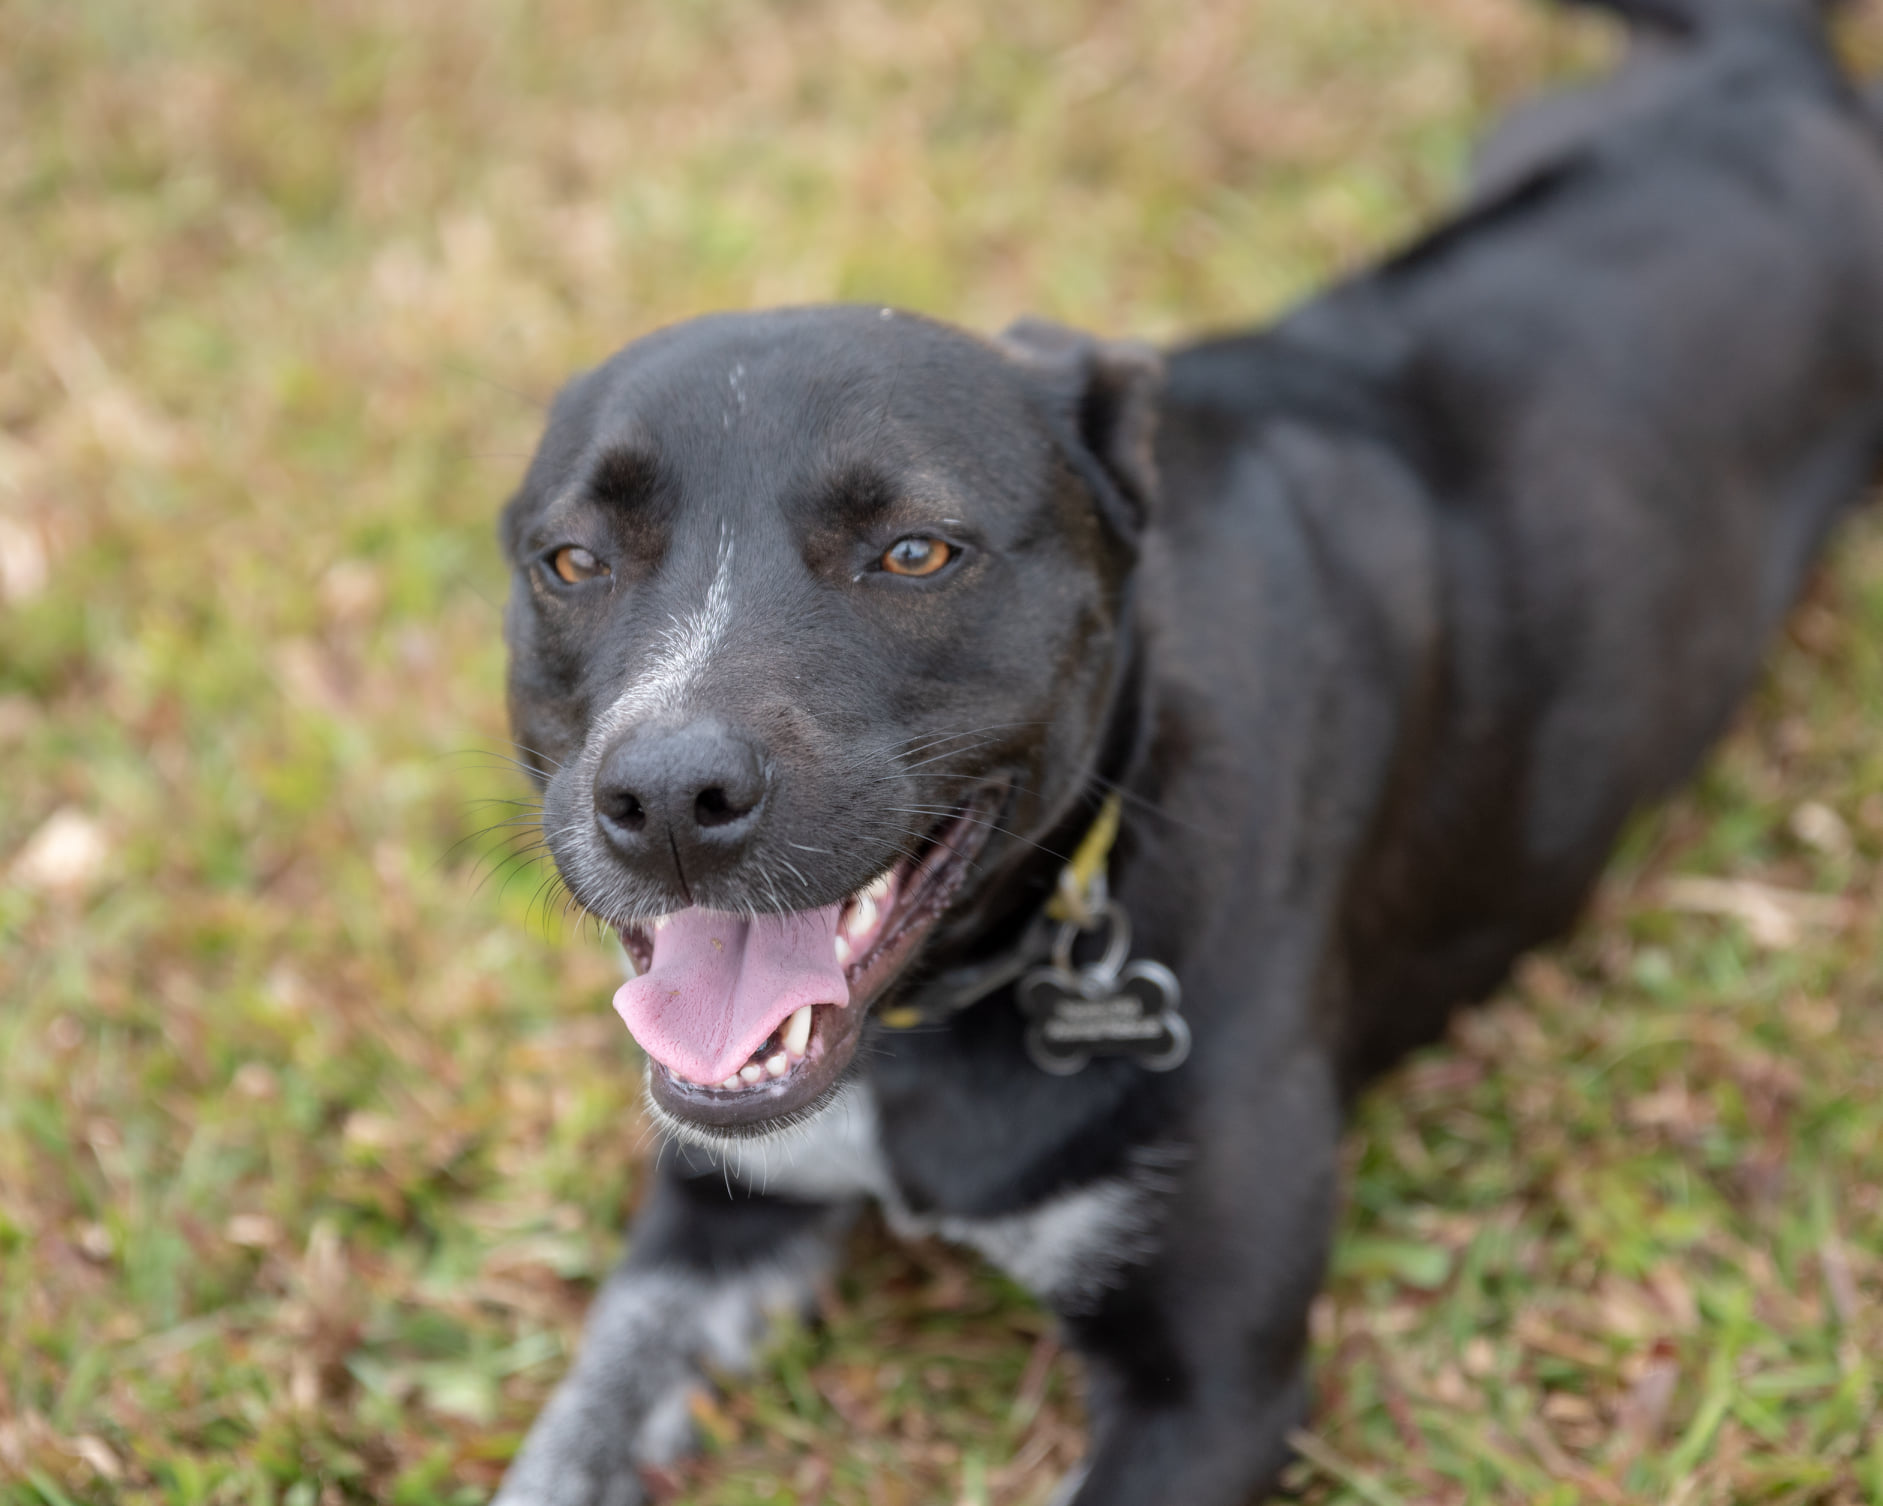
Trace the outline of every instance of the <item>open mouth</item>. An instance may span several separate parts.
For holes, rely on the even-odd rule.
[[[723,1132],[762,1132],[776,1120],[817,1108],[855,1055],[871,1003],[883,992],[948,907],[986,838],[1005,785],[986,785],[931,832],[922,846],[839,903],[811,910],[751,917],[696,908],[621,930],[621,940],[638,974],[616,992],[615,1007],[650,1058],[650,1087],[658,1107],[685,1121]]]

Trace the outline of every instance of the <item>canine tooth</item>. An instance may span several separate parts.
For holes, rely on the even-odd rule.
[[[794,1057],[803,1057],[807,1048],[812,1026],[813,1006],[808,1004],[795,1011],[789,1019],[784,1034],[783,1043],[788,1054]]]
[[[657,933],[666,927],[672,919],[671,915],[663,915],[650,922],[648,928],[650,932]]]
[[[878,916],[878,908],[875,900],[866,892],[857,899],[854,908],[845,920],[843,928],[851,937],[864,935],[875,926]]]
[[[892,884],[892,877],[890,871],[885,871],[862,890],[859,897],[879,902],[888,894]]]
[[[762,1080],[765,1074],[764,1068],[756,1062],[749,1062],[740,1069],[739,1076],[742,1081],[747,1084],[755,1084]]]
[[[847,965],[851,959],[853,952],[851,944],[845,935],[841,932],[834,937],[834,951],[837,962],[841,965]]]
[[[742,1079],[738,1074],[734,1074],[723,1081],[720,1085],[723,1089],[730,1091],[740,1089],[743,1085]]]
[[[790,1060],[787,1054],[782,1051],[766,1059],[764,1064],[765,1072],[773,1078],[782,1078],[790,1069]]]

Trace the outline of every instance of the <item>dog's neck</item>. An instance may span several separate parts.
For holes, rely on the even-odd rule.
[[[1110,703],[1101,721],[1102,731],[1092,746],[1091,765],[1060,820],[1040,839],[1006,886],[1012,892],[1037,897],[1019,908],[1040,912],[1059,885],[1061,874],[1084,845],[1112,796],[1127,791],[1132,775],[1146,756],[1151,721],[1145,699],[1144,648],[1137,607],[1139,576],[1135,569],[1126,581],[1120,603]]]
[[[1091,766],[1059,821],[1031,844],[1017,866],[1000,881],[1000,891],[1016,896],[1008,920],[988,930],[991,945],[954,965],[941,966],[880,1017],[891,1029],[933,1024],[997,992],[1049,954],[1054,926],[1046,911],[1074,855],[1084,848],[1107,808],[1128,791],[1130,778],[1146,756],[1151,718],[1145,701],[1143,644],[1136,613],[1137,575],[1132,573],[1121,601],[1111,702],[1103,718],[1103,730],[1094,743]],[[1104,857],[1111,859],[1110,841]]]

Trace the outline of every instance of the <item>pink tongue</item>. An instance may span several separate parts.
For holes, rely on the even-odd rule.
[[[614,1006],[642,1048],[677,1076],[701,1085],[716,1085],[734,1074],[777,1027],[804,1004],[848,1004],[848,986],[833,949],[842,905],[762,918],[755,920],[696,908],[677,913],[655,935],[652,962],[646,973],[623,984],[614,997]]]

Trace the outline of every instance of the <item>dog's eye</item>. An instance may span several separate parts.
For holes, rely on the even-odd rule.
[[[611,573],[609,568],[587,549],[574,545],[561,547],[550,558],[549,563],[556,575],[565,583],[577,584]]]
[[[881,556],[880,565],[889,573],[911,577],[931,576],[944,567],[954,555],[954,548],[942,540],[926,536],[909,536],[897,541]]]

